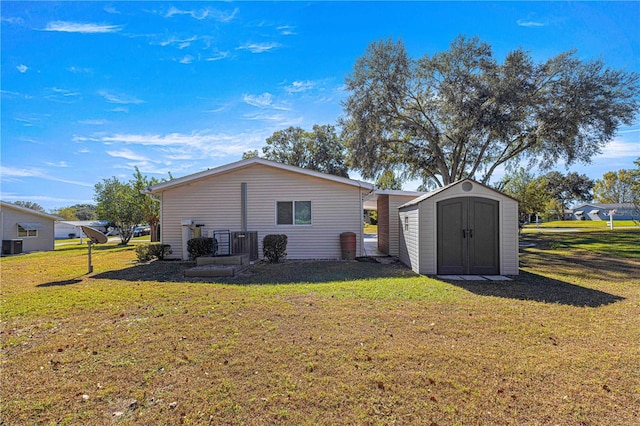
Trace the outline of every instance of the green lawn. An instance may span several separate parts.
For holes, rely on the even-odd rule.
[[[86,246],[61,246],[53,252],[0,258],[2,278],[0,314],[2,319],[1,419],[8,425],[59,424],[85,425],[214,424],[281,425],[296,424],[473,424],[564,424],[633,425],[640,419],[640,273],[639,232],[633,231],[560,234],[525,234],[522,241],[531,245],[521,252],[521,274],[511,282],[448,282],[415,274],[401,265],[337,261],[289,262],[279,265],[257,264],[238,278],[209,282],[183,279],[182,271],[191,265],[181,262],[136,263],[133,246],[99,245],[93,251],[94,274],[87,276]]]

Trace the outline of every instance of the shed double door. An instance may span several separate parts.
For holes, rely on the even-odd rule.
[[[478,197],[459,197],[437,203],[437,252],[438,274],[477,275],[492,275],[499,274],[499,203],[494,200]]]

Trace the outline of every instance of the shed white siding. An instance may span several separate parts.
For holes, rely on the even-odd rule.
[[[389,233],[388,238],[389,246],[389,250],[388,254],[391,256],[399,256],[400,238],[400,228],[403,226],[398,215],[398,207],[408,202],[416,196],[393,195],[389,195]]]
[[[262,256],[262,239],[269,234],[284,234],[288,236],[287,257],[291,259],[337,259],[341,257],[340,234],[344,232],[356,232],[356,253],[362,254],[362,199],[370,189],[257,163],[256,163],[166,189],[161,192],[162,204],[161,220],[162,242],[171,245],[174,258],[182,254],[182,220],[191,219],[197,224],[203,224],[203,235],[207,235],[208,231],[225,229],[238,232],[241,228],[241,183],[247,183],[247,231],[257,231],[259,244],[258,251]],[[277,201],[311,201],[312,225],[276,225],[276,205]]]
[[[420,268],[420,260],[419,239],[421,235],[419,215],[419,210],[417,205],[408,207],[398,213],[399,231],[399,260],[419,274]]]
[[[400,256],[400,260],[418,273],[430,275],[437,274],[437,258],[438,242],[437,227],[437,203],[448,199],[460,197],[479,197],[499,201],[499,233],[500,249],[499,253],[500,273],[506,275],[517,275],[519,271],[518,248],[518,205],[517,201],[492,189],[473,181],[469,180],[472,184],[472,189],[468,191],[463,191],[462,181],[417,198],[399,208],[399,215],[401,219],[405,215],[415,215],[415,211],[418,211],[419,224],[416,228],[400,234],[401,238],[404,239],[403,245],[407,247],[408,253]]]

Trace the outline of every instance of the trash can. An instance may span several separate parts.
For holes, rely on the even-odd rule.
[[[356,234],[352,232],[345,232],[340,234],[340,238],[342,257],[343,260],[354,260],[356,257]]]

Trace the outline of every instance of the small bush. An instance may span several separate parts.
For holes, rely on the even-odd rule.
[[[140,262],[147,262],[151,260],[156,259],[163,260],[165,256],[172,253],[170,245],[166,244],[154,243],[149,244],[140,244],[136,245],[136,256]]]
[[[263,254],[266,259],[271,263],[278,263],[285,258],[286,254],[287,239],[288,241],[287,235],[281,234],[272,234],[270,235],[266,235],[263,240]]]
[[[198,238],[194,238],[188,241],[187,245],[187,249],[189,254],[190,259],[196,259],[197,257],[213,255],[217,253],[218,244],[216,238],[204,237],[200,237]]]

